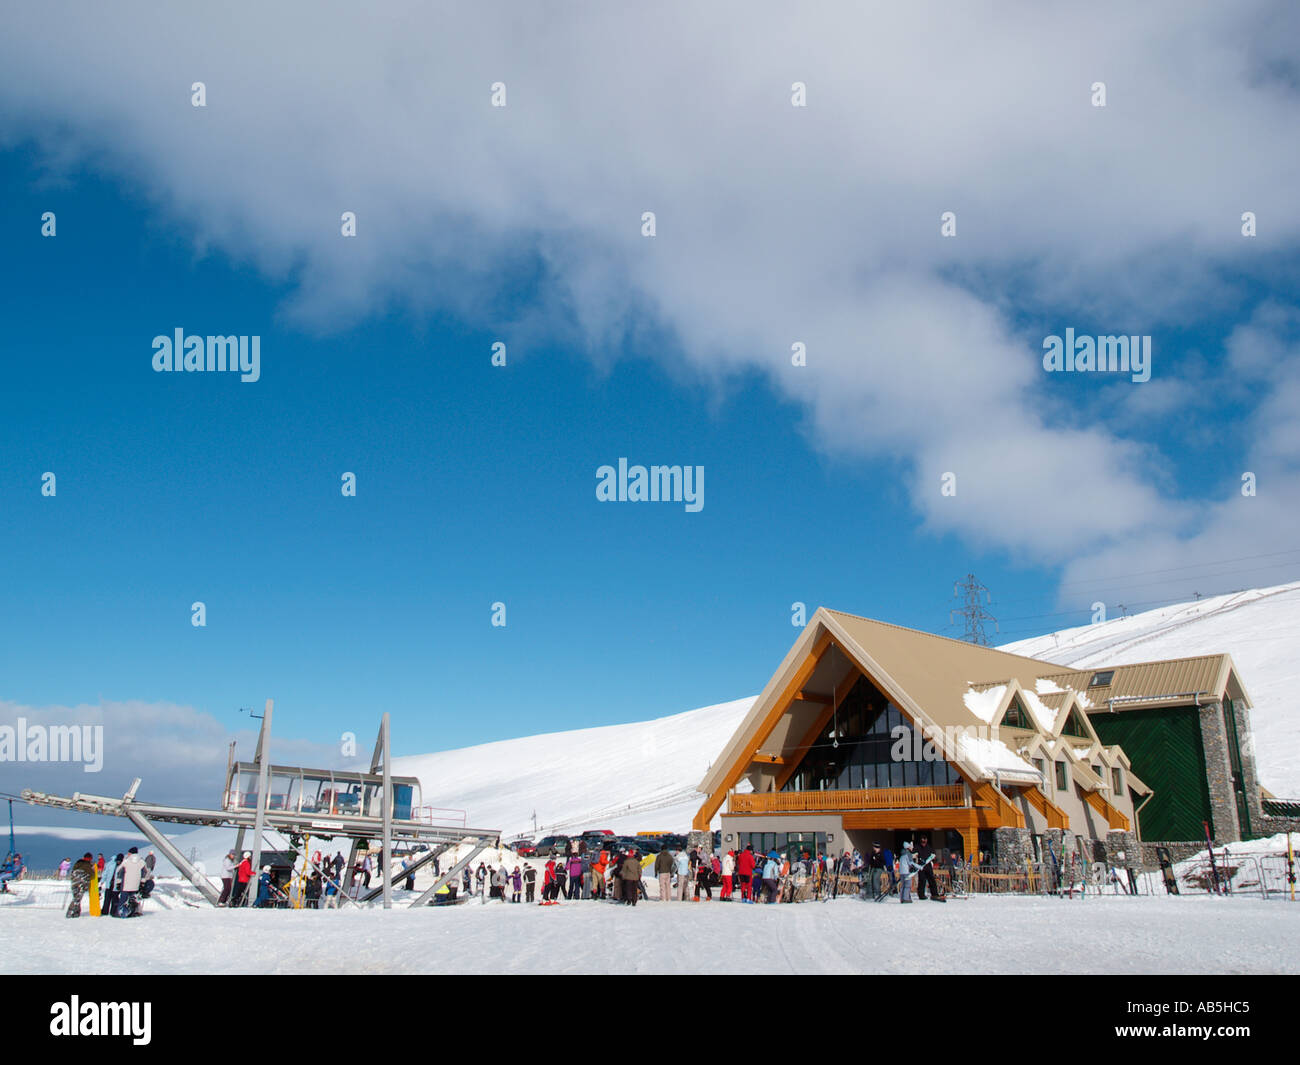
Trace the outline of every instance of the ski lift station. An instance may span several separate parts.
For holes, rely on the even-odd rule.
[[[251,851],[253,869],[261,868],[261,852],[279,850],[263,834],[271,829],[295,841],[342,838],[352,841],[343,889],[346,897],[359,849],[376,839],[383,845],[382,883],[356,900],[366,904],[381,898],[385,908],[391,907],[391,886],[461,843],[473,843],[470,854],[445,872],[412,905],[424,905],[482,851],[499,843],[500,830],[468,828],[439,818],[440,811],[421,804],[421,785],[416,777],[391,775],[389,715],[384,713],[368,772],[273,765],[268,760],[273,703],[268,699],[253,761],[229,761],[220,808],[212,809],[186,808],[138,800],[139,778],[121,798],[76,793],[69,798],[26,790],[21,795],[29,803],[80,812],[125,817],[215,906],[220,896],[209,880],[156,826],[161,823],[230,828],[235,834],[231,844],[236,853]],[[395,843],[411,849],[425,847],[419,861],[395,871],[392,858]]]

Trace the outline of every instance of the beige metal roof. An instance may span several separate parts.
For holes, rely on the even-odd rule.
[[[1092,709],[1105,709],[1111,699],[1127,700],[1115,705],[1115,709],[1131,708],[1142,704],[1126,701],[1137,696],[1150,704],[1166,701],[1173,696],[1200,692],[1208,700],[1222,698],[1231,670],[1231,659],[1226,653],[1116,666],[1100,666],[1087,669],[1045,674],[1045,678],[1063,687],[1073,687],[1086,697]],[[1110,684],[1089,687],[1089,682],[1097,673],[1114,672]]]

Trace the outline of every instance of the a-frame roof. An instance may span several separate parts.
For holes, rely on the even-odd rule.
[[[818,640],[829,638],[843,653],[835,666],[824,663],[804,682],[801,690],[820,696],[832,696],[834,682],[842,677],[847,658],[928,734],[949,728],[986,729],[990,722],[969,710],[962,696],[973,685],[994,678],[1017,677],[1032,688],[1034,678],[1052,666],[1037,660],[854,615],[819,608],[698,788],[704,793],[714,793],[747,750],[752,750],[762,727],[804,659],[814,650]],[[945,756],[972,779],[990,779],[995,770],[1011,772],[1026,769],[1007,747],[1004,756],[995,744],[981,743],[978,757],[958,751],[945,751]],[[783,742],[793,742],[798,729],[788,728],[780,734]],[[759,747],[776,755],[781,743],[762,742]],[[989,765],[989,758],[1005,760],[1005,765]]]

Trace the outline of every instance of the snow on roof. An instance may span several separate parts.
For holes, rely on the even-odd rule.
[[[979,737],[963,731],[958,738],[959,753],[989,775],[1000,774],[1024,775],[1036,781],[1040,779],[1040,775],[1032,766],[1017,755],[1003,741]]]
[[[1038,678],[1035,683],[1035,689],[1038,694],[1054,694],[1063,693],[1067,690],[1048,678]]]
[[[1002,684],[980,691],[969,689],[963,694],[963,702],[967,709],[978,718],[986,723],[991,723],[994,714],[1007,688],[1006,684]]]
[[[1024,701],[1041,731],[1052,734],[1056,714],[1048,708],[1035,692],[1024,690],[1022,693],[1024,697]]]

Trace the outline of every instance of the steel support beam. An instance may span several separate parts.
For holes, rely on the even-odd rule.
[[[429,903],[435,894],[442,886],[455,877],[481,853],[493,844],[494,839],[480,839],[470,853],[440,877],[436,879],[432,885],[411,904],[412,909]]]
[[[417,872],[449,849],[452,845],[448,843],[439,845],[424,854],[416,861],[401,871],[394,870],[390,878],[385,873],[385,878],[390,885],[394,885],[399,881],[403,880]],[[372,889],[360,898],[360,902],[371,902],[380,897],[384,890],[384,885]]]
[[[250,907],[256,894],[255,887],[260,874],[263,830],[268,797],[270,755],[269,748],[269,738],[272,718],[273,700],[267,698],[257,751],[257,759],[259,776],[258,797],[255,817],[251,875],[241,903],[246,907]]]
[[[128,808],[125,814],[146,837],[193,885],[215,908],[219,903],[220,894],[204,875],[199,872],[170,840],[153,826],[144,816]]]

